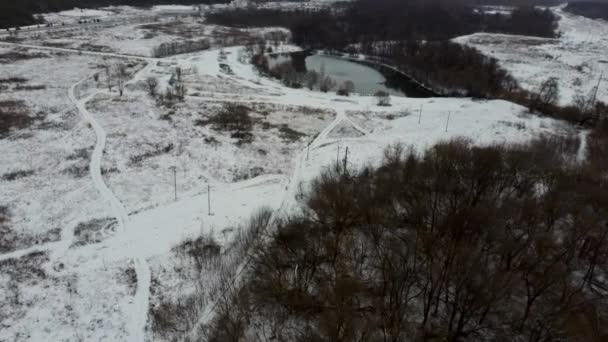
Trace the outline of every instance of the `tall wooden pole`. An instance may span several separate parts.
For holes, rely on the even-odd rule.
[[[211,204],[210,197],[211,189],[210,191],[210,186],[208,183],[208,215],[211,216],[211,211],[210,202]]]
[[[345,151],[345,155],[343,163],[344,163],[343,166],[343,171],[345,175],[347,171],[347,167],[348,151],[348,146],[347,146]]]
[[[175,166],[172,166],[171,168],[174,174],[174,200],[177,201],[177,175],[176,177],[177,171],[176,173],[177,169]]]

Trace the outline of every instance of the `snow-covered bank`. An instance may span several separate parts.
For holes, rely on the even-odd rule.
[[[608,49],[608,22],[601,20],[594,20],[568,13],[558,7],[553,9],[560,18],[559,27],[560,37],[553,39],[500,34],[480,33],[456,38],[454,41],[477,48],[483,53],[496,58],[503,67],[510,71],[526,90],[537,90],[540,84],[549,77],[557,77],[561,93],[560,100],[561,104],[571,104],[576,96],[587,96],[592,89],[598,84],[601,73],[608,74],[608,59],[605,54]],[[608,102],[608,86],[599,84],[598,100]]]

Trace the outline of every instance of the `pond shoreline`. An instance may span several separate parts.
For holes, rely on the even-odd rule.
[[[318,56],[336,59],[361,65],[373,69],[381,74],[385,80],[382,84],[388,88],[398,90],[406,97],[421,98],[441,97],[445,96],[430,88],[396,67],[371,59],[357,58],[348,56],[341,54],[336,54],[321,50],[302,50],[302,51],[283,53],[271,53],[266,55],[271,58],[278,59],[288,57],[291,61],[297,72],[307,72],[306,59],[311,56]]]
[[[443,97],[445,96],[427,86],[416,79],[410,75],[399,69],[393,66],[386,64],[382,62],[371,59],[367,59],[370,56],[366,56],[365,55],[366,59],[361,58],[350,57],[343,54],[335,54],[323,51],[317,51],[313,54],[337,58],[367,66],[376,69],[384,75],[387,73],[396,73],[406,78],[409,82],[413,83],[418,87],[429,93],[431,95],[428,97]]]

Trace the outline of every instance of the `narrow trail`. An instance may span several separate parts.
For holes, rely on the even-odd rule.
[[[103,128],[86,108],[86,104],[97,92],[79,100],[75,97],[75,88],[90,77],[88,77],[72,85],[69,90],[69,98],[76,106],[83,117],[93,128],[97,137],[89,168],[93,183],[103,199],[110,204],[112,212],[118,223],[119,230],[123,232],[127,230],[128,222],[128,214],[124,206],[116,196],[105,183],[102,176],[101,167],[102,160],[107,138],[107,134]],[[151,279],[150,270],[145,258],[137,256],[133,261],[137,279],[137,290],[132,303],[132,309],[128,314],[131,319],[132,323],[128,325],[131,329],[130,331],[131,341],[136,342],[144,342],[148,311]]]
[[[124,230],[126,221],[128,216],[125,208],[112,191],[108,188],[103,179],[101,171],[101,165],[107,137],[106,133],[98,122],[97,122],[86,108],[86,104],[96,93],[90,95],[83,99],[78,100],[75,95],[75,88],[90,77],[88,77],[71,86],[69,90],[69,98],[76,106],[83,117],[91,126],[95,132],[97,140],[91,158],[89,170],[95,187],[99,192],[103,199],[110,204],[112,211],[118,222],[119,227]]]
[[[584,163],[587,157],[587,143],[589,131],[585,130],[581,130],[579,133],[579,138],[580,142],[578,151],[577,152],[577,162],[580,164]]]

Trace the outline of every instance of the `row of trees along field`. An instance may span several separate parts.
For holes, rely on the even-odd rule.
[[[584,16],[589,18],[596,19],[600,18],[604,19],[608,19],[608,1],[595,1],[583,1],[569,2],[565,9],[565,10],[575,14]]]
[[[539,9],[529,6],[521,6],[510,14],[488,14],[473,11],[472,7],[461,2],[410,0],[360,0],[349,3],[335,6],[331,9],[319,10],[303,10],[287,11],[268,9],[237,9],[207,14],[209,22],[222,25],[247,27],[256,26],[285,26],[291,29],[295,44],[311,48],[332,48],[340,50],[350,45],[368,41],[443,40],[466,34],[483,31],[519,34],[544,37],[555,37],[556,18],[551,11]]]
[[[0,2],[0,28],[5,28],[21,26],[41,23],[43,21],[36,15],[41,13],[56,12],[76,8],[96,8],[106,6],[113,6],[124,5],[142,7],[164,4],[191,5],[195,5],[221,3],[227,3],[231,1],[227,0],[22,0],[18,1],[10,0],[4,0]]]
[[[388,149],[381,166],[352,170],[337,165],[314,181],[309,191],[300,195],[303,208],[301,213],[271,225],[252,253],[253,257],[238,288],[227,286],[218,303],[219,313],[206,337],[211,341],[467,341],[599,342],[608,340],[608,184],[606,180],[608,165],[608,125],[605,120],[589,137],[586,163],[576,159],[580,141],[576,138],[542,139],[525,145],[476,147],[464,139],[441,143],[420,155],[398,145]]]

